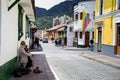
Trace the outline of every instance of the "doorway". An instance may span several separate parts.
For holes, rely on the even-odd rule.
[[[88,47],[89,46],[89,42],[90,38],[89,40],[90,33],[89,32],[85,32],[85,47]]]
[[[117,29],[116,32],[117,30],[116,39],[116,54],[119,55],[120,55],[120,23],[118,23],[117,25]]]
[[[98,52],[101,52],[102,44],[102,27],[99,27],[98,30],[98,43],[97,48]]]

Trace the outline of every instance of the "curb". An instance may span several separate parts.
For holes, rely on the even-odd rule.
[[[49,66],[55,77],[55,80],[61,80],[59,78],[49,63]]]
[[[90,59],[97,62],[110,66],[114,68],[120,69],[120,66],[117,66],[106,62],[95,59],[84,55],[79,55],[84,57]]]
[[[86,49],[78,48],[69,48],[62,47],[60,48],[64,50],[68,50],[79,51],[86,51]]]

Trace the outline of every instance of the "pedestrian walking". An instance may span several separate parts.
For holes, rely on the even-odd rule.
[[[92,38],[90,41],[91,46],[90,44],[90,48],[92,52],[93,50],[94,45],[92,44],[94,44],[94,40]]]

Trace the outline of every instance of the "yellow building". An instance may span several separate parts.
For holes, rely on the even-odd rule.
[[[116,57],[120,56],[120,0],[96,0],[95,18],[94,36],[94,40],[95,44],[94,49],[95,52],[101,52],[101,53],[109,56]],[[117,55],[119,56],[116,56]]]

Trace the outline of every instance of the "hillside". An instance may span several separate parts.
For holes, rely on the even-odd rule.
[[[48,29],[51,27],[52,27],[52,23],[53,17],[51,16],[40,16],[42,17],[37,17],[36,22],[33,24],[37,25],[37,26],[39,30]]]
[[[57,16],[61,16],[65,14],[68,15],[72,16],[73,12],[73,2],[71,1],[67,1],[63,2],[59,4],[54,6],[48,10],[49,16],[53,16],[53,15]]]
[[[36,11],[37,17],[46,16],[48,15],[46,14],[48,14],[46,9],[44,8],[42,8],[36,7]]]
[[[45,8],[40,8],[36,7],[36,11],[37,19],[35,23],[39,28],[39,29],[43,29],[52,27],[52,20],[55,16],[59,16],[68,15],[72,17],[73,17],[74,6],[78,4],[79,2],[84,1],[91,1],[89,0],[67,0],[63,2],[62,2],[59,4],[54,6],[48,10],[44,9]],[[41,20],[42,19],[44,20]]]

